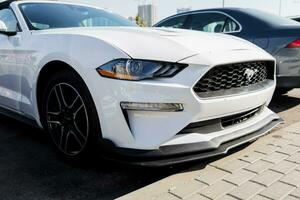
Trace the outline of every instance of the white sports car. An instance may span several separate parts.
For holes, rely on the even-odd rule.
[[[2,113],[45,129],[52,137],[54,143],[59,151],[68,158],[78,158],[84,156],[96,145],[101,147],[98,152],[112,158],[149,166],[159,166],[201,159],[225,153],[230,149],[244,143],[252,141],[263,135],[282,120],[267,107],[275,90],[275,60],[268,54],[254,45],[240,39],[219,34],[209,34],[184,30],[139,28],[117,15],[98,8],[54,1],[10,1],[0,3],[0,104]]]

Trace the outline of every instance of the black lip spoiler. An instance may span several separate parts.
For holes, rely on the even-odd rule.
[[[217,149],[200,152],[193,153],[186,155],[179,155],[172,157],[157,157],[153,158],[149,157],[146,159],[140,158],[136,156],[142,153],[138,150],[129,150],[135,156],[130,157],[127,153],[125,157],[120,154],[107,154],[103,156],[106,159],[126,164],[141,166],[146,167],[162,167],[179,164],[202,160],[218,156],[227,154],[229,150],[233,149],[241,145],[252,142],[265,135],[271,130],[275,127],[284,121],[280,117],[279,119],[275,119],[268,124],[262,128],[245,136],[238,138],[222,144]],[[121,153],[122,149],[119,149],[117,151]]]

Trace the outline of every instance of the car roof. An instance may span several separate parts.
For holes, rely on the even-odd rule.
[[[245,10],[248,8],[243,8],[231,7],[228,7],[224,8],[218,8],[202,9],[194,10],[181,13],[176,14],[170,17],[173,17],[183,15],[192,14],[200,12],[213,11],[221,12],[236,11],[240,11]]]
[[[236,18],[236,15],[240,15],[240,14],[244,15],[247,13],[245,12],[248,8],[229,7],[228,7],[224,8],[218,8],[202,9],[194,10],[186,12],[176,14],[168,17],[160,21],[156,24],[153,26],[159,25],[159,24],[172,18],[181,16],[190,15],[196,14],[200,12],[218,12],[223,13],[230,16],[236,20],[234,21],[238,21],[234,18]]]
[[[170,16],[162,20],[155,25],[157,25],[164,21],[165,21],[172,18],[185,15],[189,15],[196,14],[200,12],[219,12],[227,14],[238,13],[244,13],[240,11],[247,10],[247,8],[228,7],[225,8],[218,8],[202,9],[194,10],[180,13]]]
[[[224,13],[230,16],[236,20],[239,19],[238,21],[243,25],[244,24],[248,24],[248,26],[252,26],[255,22],[257,28],[265,29],[268,28],[275,27],[279,27],[286,24],[293,24],[293,20],[275,15],[267,12],[265,12],[257,9],[249,8],[231,7],[228,7],[224,8],[217,8],[203,9],[190,11],[174,15],[162,20],[155,25],[157,25],[163,22],[172,18],[187,15],[191,15],[196,14],[202,12],[217,12]],[[297,26],[299,26],[298,23]]]

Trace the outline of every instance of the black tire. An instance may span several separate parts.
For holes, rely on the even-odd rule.
[[[63,157],[73,161],[76,160],[81,159],[92,154],[101,138],[101,129],[95,105],[91,95],[87,87],[84,82],[78,74],[72,71],[66,70],[61,70],[51,76],[47,82],[42,96],[41,113],[41,119],[44,127],[52,139],[54,145],[58,151]],[[61,94],[57,92],[61,90]]]

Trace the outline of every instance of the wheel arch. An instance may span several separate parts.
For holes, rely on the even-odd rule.
[[[40,70],[37,77],[35,96],[36,95],[37,110],[38,114],[37,112],[40,121],[40,125],[43,126],[43,122],[41,110],[42,102],[42,97],[43,87],[44,89],[46,85],[49,78],[52,75],[60,71],[66,70],[71,71],[78,75],[82,80],[84,83],[84,81],[80,75],[77,70],[74,69],[71,65],[66,62],[59,60],[52,60],[54,61],[50,61],[43,66]]]

